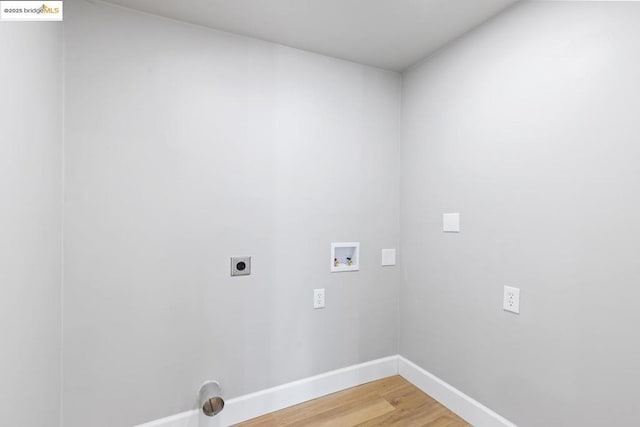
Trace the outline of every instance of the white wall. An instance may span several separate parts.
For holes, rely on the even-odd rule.
[[[403,94],[402,231],[403,281],[401,292],[401,353],[521,426],[616,426],[637,424],[640,347],[637,338],[640,267],[640,128],[639,124],[640,77],[640,4],[632,2],[542,2],[520,4],[405,74]],[[503,285],[521,287],[521,314],[517,316],[501,311]],[[461,212],[462,234],[442,234],[443,212]]]
[[[399,137],[400,78],[398,74],[97,3],[65,2],[66,88],[64,427],[128,426],[194,408],[195,392],[205,379],[219,379],[231,397],[397,352],[397,269],[380,267],[380,248],[397,247],[399,232]],[[361,241],[361,272],[330,274],[330,241]],[[245,278],[229,278],[229,256],[253,255],[253,275]],[[312,289],[326,287],[327,309],[312,310]]]
[[[27,23],[1,22],[0,27],[0,168],[2,175],[0,185],[0,284],[2,291],[0,299],[0,419],[2,425],[28,427],[54,426],[58,424],[60,399],[60,314],[62,222],[61,218],[62,140],[62,31],[59,23]]]

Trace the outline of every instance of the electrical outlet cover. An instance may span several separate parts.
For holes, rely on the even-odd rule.
[[[244,256],[240,257],[231,257],[231,276],[243,276],[251,274],[251,256]]]
[[[314,309],[318,309],[326,307],[325,306],[325,289],[323,288],[321,289],[314,289]]]
[[[520,313],[520,289],[514,287],[504,286],[503,307],[504,310],[518,314]]]

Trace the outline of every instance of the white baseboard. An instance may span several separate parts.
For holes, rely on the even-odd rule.
[[[362,384],[398,374],[398,356],[390,356],[384,358],[332,371],[250,394],[227,400],[223,411],[215,417],[206,417],[197,409],[136,426],[139,427],[225,427],[316,398]]]
[[[200,423],[199,415],[199,411],[195,410],[190,410],[174,415],[152,421],[134,426],[137,427],[199,427]]]
[[[475,400],[454,387],[405,358],[398,355],[398,360],[399,374],[407,380],[442,404],[475,427],[517,427],[516,425]]]
[[[138,427],[225,427],[294,405],[352,387],[398,374],[435,399],[452,411],[476,427],[517,427],[516,425],[434,375],[401,356],[392,356],[336,370],[246,395],[227,400],[223,411],[216,417],[206,417],[198,410],[192,410],[137,426]]]

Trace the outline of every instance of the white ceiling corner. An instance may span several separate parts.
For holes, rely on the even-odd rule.
[[[392,70],[400,71],[417,62],[444,45],[497,14],[518,0],[106,0],[112,3],[158,15],[331,56]]]

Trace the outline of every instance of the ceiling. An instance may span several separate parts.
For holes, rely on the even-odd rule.
[[[422,59],[439,48],[495,15],[518,0],[108,0],[109,2],[155,14],[327,55],[383,68],[400,71]]]

